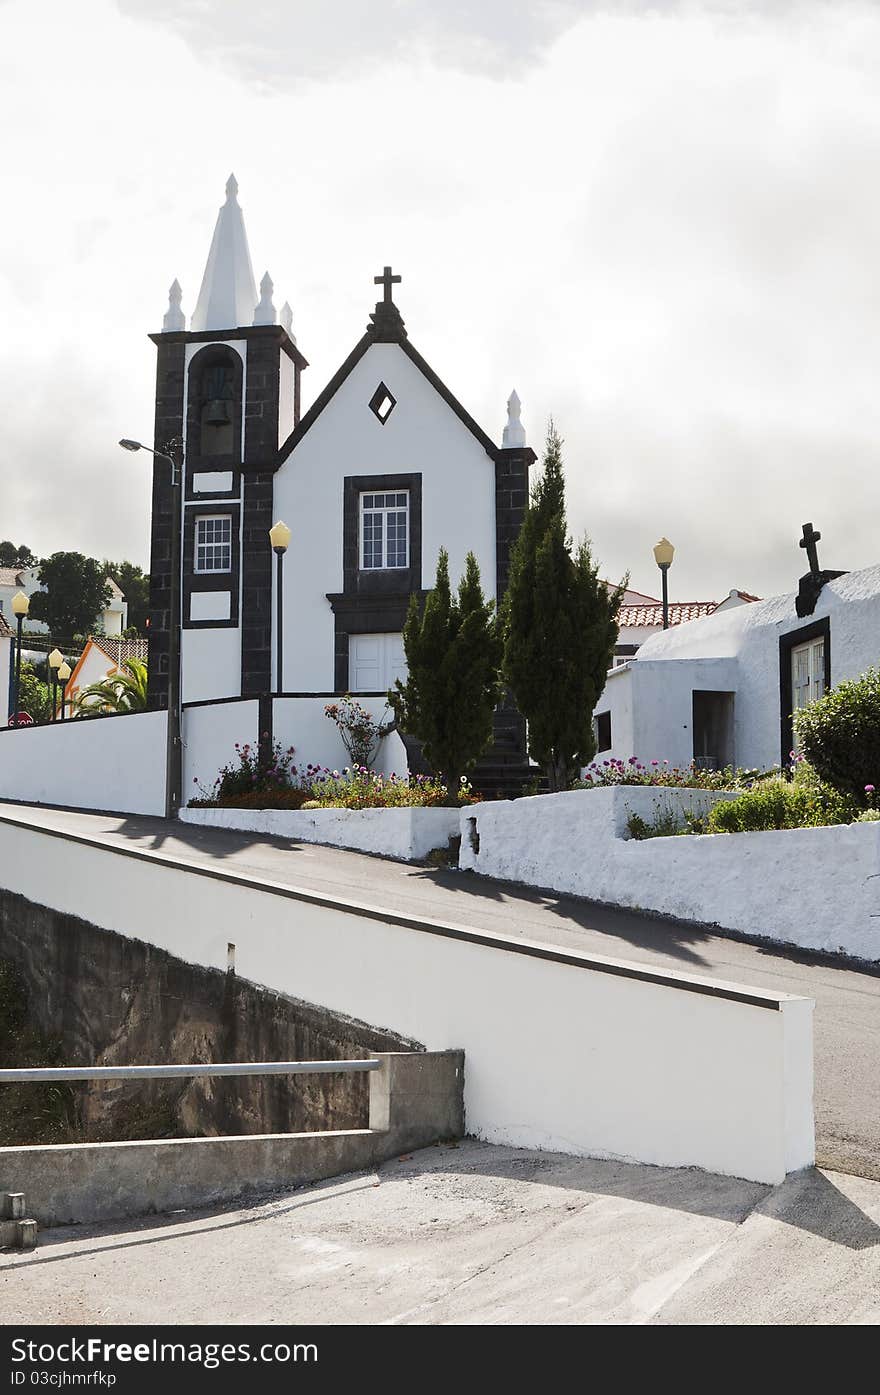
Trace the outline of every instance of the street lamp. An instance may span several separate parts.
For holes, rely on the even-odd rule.
[[[175,439],[167,443],[165,451],[156,450],[137,441],[123,437],[118,444],[127,451],[145,450],[156,458],[167,462],[170,467],[171,500],[172,506],[169,576],[168,715],[166,761],[166,818],[175,818],[178,812],[181,786],[180,687],[180,640],[181,618],[180,587],[181,553],[181,479],[180,456],[183,442]]]
[[[662,573],[662,589],[663,629],[667,630],[669,626],[668,603],[668,571],[673,561],[675,549],[669,540],[664,536],[655,546],[653,550],[655,561]]]
[[[50,671],[52,683],[52,700],[51,719],[53,722],[56,718],[57,700],[57,692],[58,672],[64,661],[64,655],[56,648],[48,655],[48,666]]]
[[[283,690],[282,668],[283,640],[282,610],[283,606],[283,560],[292,536],[291,530],[284,522],[278,520],[269,531],[270,542],[277,559],[276,607],[277,617],[277,629],[276,690],[279,695]]]
[[[58,666],[58,680],[61,690],[61,721],[63,722],[65,718],[65,692],[67,683],[71,675],[71,670],[68,663],[65,661]]]
[[[17,621],[17,643],[12,724],[18,725],[18,720],[20,704],[21,663],[22,659],[22,634],[23,622],[28,613],[29,607],[29,598],[23,591],[19,591],[12,598],[11,607]]]

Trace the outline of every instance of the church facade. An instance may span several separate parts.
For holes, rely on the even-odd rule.
[[[304,413],[301,409],[301,380],[308,363],[295,339],[288,305],[277,316],[267,273],[257,294],[235,179],[230,176],[195,309],[187,328],[176,281],[161,332],[150,335],[157,348],[155,446],[161,452],[173,441],[182,460],[181,534],[174,538],[173,486],[167,461],[153,462],[149,703],[158,708],[168,704],[172,566],[181,568],[181,694],[183,707],[254,698],[304,700],[349,693],[381,697],[405,669],[401,632],[411,594],[423,596],[432,584],[440,547],[448,549],[452,582],[463,572],[467,551],[476,553],[486,594],[500,600],[506,586],[510,552],[527,506],[529,465],[536,459],[519,420],[519,399],[512,393],[501,445],[495,444],[413,346],[393,294],[400,279],[387,267],[375,278],[380,294],[365,330],[342,365]],[[510,708],[498,711],[496,754],[511,763],[524,760],[522,724]],[[278,663],[278,581],[268,530],[280,519],[293,531],[283,565],[281,667]]]

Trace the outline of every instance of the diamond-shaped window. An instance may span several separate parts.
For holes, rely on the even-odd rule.
[[[396,400],[390,392],[384,382],[380,382],[368,405],[380,423],[384,425],[387,421],[396,404]]]

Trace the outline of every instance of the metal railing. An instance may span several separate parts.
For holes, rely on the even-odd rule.
[[[217,1063],[176,1065],[73,1067],[0,1069],[0,1083],[78,1082],[92,1080],[134,1080],[223,1076],[290,1075],[344,1072],[365,1072],[378,1070],[382,1064],[377,1058],[343,1060],[255,1063]]]

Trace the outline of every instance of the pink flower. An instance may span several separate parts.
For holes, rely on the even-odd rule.
[[[865,792],[872,795],[875,791],[875,786],[872,784],[867,784],[865,787]]]

